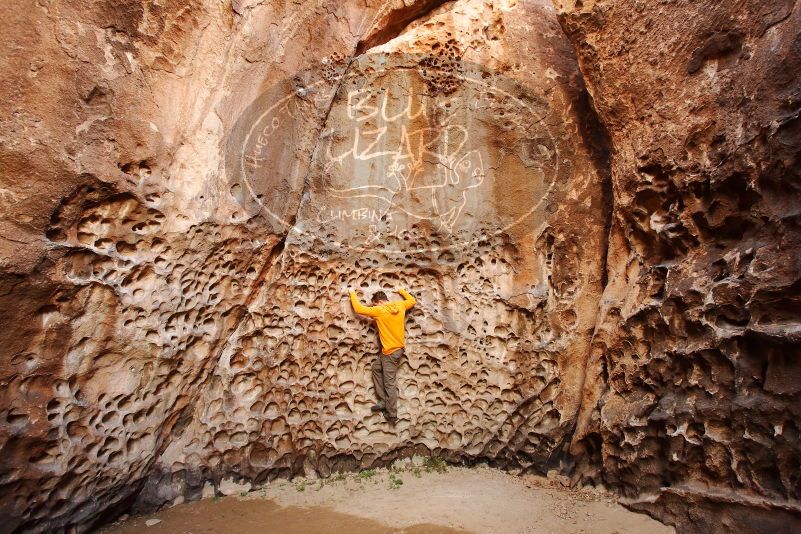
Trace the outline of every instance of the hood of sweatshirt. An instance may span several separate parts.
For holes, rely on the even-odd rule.
[[[394,315],[398,314],[401,310],[401,305],[398,303],[389,303],[385,305],[385,307],[387,311]]]

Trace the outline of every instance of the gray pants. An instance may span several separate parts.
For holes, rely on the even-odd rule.
[[[396,379],[397,369],[404,354],[404,349],[399,349],[387,356],[380,352],[371,367],[373,381],[378,399],[380,404],[384,405],[387,413],[391,417],[397,417],[397,409],[398,389]]]

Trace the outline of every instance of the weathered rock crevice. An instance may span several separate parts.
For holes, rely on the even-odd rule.
[[[410,2],[389,2],[382,7],[377,14],[374,24],[359,41],[356,48],[356,55],[366,54],[370,49],[387,43],[401,34],[414,22],[424,18],[437,8],[445,4],[454,4],[456,0],[414,0]]]

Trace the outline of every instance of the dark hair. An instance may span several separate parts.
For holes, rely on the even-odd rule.
[[[388,301],[388,297],[386,295],[383,291],[378,291],[372,295],[372,303],[375,304],[381,301]]]

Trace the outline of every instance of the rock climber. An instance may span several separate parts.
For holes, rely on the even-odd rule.
[[[354,312],[375,319],[380,339],[381,349],[371,368],[373,381],[379,401],[370,409],[374,412],[383,411],[387,420],[393,425],[397,420],[397,406],[398,390],[396,380],[397,368],[404,354],[405,342],[405,312],[416,304],[416,300],[405,289],[397,289],[398,293],[403,297],[404,301],[390,301],[384,291],[377,291],[372,298],[372,306],[365,306],[360,303],[355,291],[351,290],[349,293]]]

